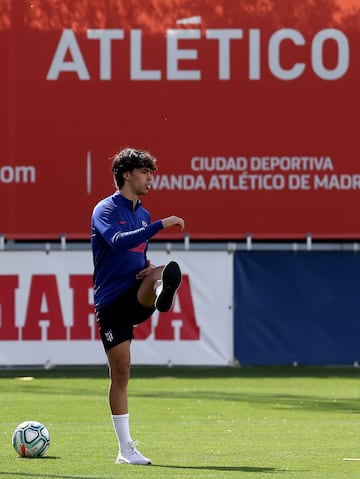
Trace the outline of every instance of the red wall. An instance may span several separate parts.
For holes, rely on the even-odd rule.
[[[196,3],[183,0],[175,2],[122,0],[77,2],[44,0],[32,3],[18,0],[3,3],[0,9],[0,55],[4,60],[0,75],[0,232],[10,238],[56,238],[64,232],[69,238],[89,239],[89,225],[92,208],[99,199],[111,193],[113,188],[109,158],[125,145],[148,149],[158,158],[159,168],[150,194],[143,200],[155,219],[174,214],[185,217],[187,233],[194,239],[239,239],[249,232],[256,238],[300,238],[309,233],[320,238],[354,238],[360,236],[358,199],[360,186],[359,149],[359,131],[360,29],[357,2],[321,2],[321,10],[315,2],[277,1],[271,11],[262,10],[263,2],[255,2],[250,12],[241,2],[204,0]],[[177,239],[176,232],[160,233],[159,238]],[[189,24],[177,22],[192,17]]]

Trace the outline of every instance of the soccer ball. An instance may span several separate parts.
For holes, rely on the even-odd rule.
[[[19,455],[23,457],[33,458],[43,456],[49,447],[50,445],[50,437],[48,429],[42,424],[36,421],[27,421],[18,425],[12,436],[12,443],[14,448]]]

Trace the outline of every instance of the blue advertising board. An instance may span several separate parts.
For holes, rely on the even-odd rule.
[[[248,365],[273,364],[342,365],[360,362],[360,255],[352,251],[338,252],[301,252],[248,251],[234,253],[234,354],[240,364]]]

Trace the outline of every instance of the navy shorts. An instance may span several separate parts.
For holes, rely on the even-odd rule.
[[[97,324],[104,347],[106,351],[123,342],[134,338],[133,326],[142,323],[152,315],[156,307],[147,308],[140,304],[137,298],[137,293],[142,281],[136,281],[136,283],[117,299],[113,302],[96,311],[96,316]]]

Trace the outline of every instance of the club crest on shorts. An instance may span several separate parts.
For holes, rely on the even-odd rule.
[[[105,336],[107,341],[110,342],[112,342],[114,338],[113,339],[113,335],[112,330],[108,330],[110,331],[105,332]]]

